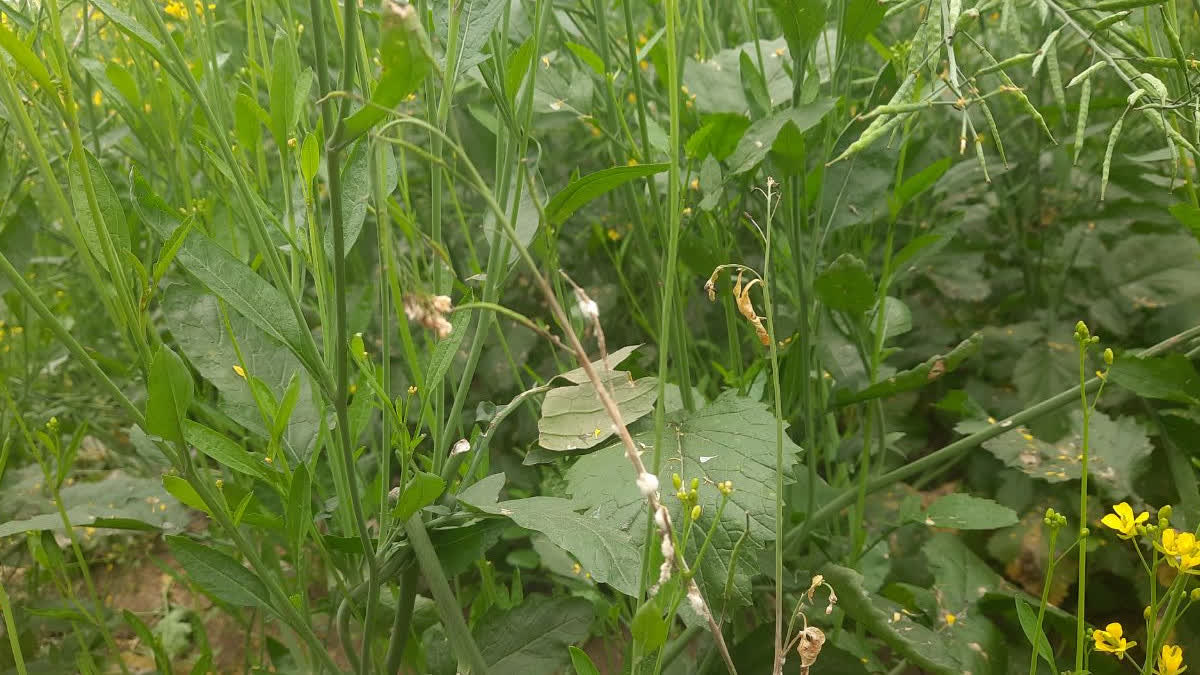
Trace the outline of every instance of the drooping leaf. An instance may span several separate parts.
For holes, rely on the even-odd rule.
[[[188,523],[187,510],[174,502],[157,480],[131,476],[120,471],[114,471],[100,481],[80,481],[62,488],[60,496],[73,526],[102,529],[178,531]],[[37,477],[26,484],[6,486],[5,501],[2,512],[7,522],[0,523],[0,537],[40,530],[62,531],[64,526],[56,507],[45,497],[40,487],[42,477],[39,469],[35,466]]]
[[[593,447],[605,441],[615,433],[612,420],[601,402],[594,385],[590,381],[577,385],[552,389],[545,397],[539,422],[539,445],[549,450],[577,450]],[[630,424],[653,410],[657,395],[656,378],[648,377],[634,381],[627,372],[614,370],[601,378],[615,400],[625,423]]]
[[[1112,382],[1126,388],[1143,397],[1167,400],[1195,405],[1200,403],[1200,378],[1190,360],[1182,354],[1175,353],[1160,357],[1139,357],[1132,354],[1124,355],[1115,361],[1109,370],[1108,376]]]
[[[953,493],[939,498],[928,506],[924,514],[926,523],[932,526],[964,530],[997,529],[1015,524],[1019,519],[1013,510],[990,499],[981,498],[961,493]]]
[[[270,609],[271,605],[266,587],[256,575],[228,555],[195,542],[185,536],[172,535],[165,538],[172,553],[183,567],[189,578],[200,587],[217,598],[232,605]]]
[[[567,499],[541,496],[498,502],[498,493],[504,483],[504,474],[494,474],[473,485],[458,496],[458,500],[481,511],[508,517],[519,526],[545,534],[553,543],[574,555],[581,565],[597,582],[607,583],[620,592],[632,596],[637,595],[640,557],[629,533],[618,529],[611,521],[591,515],[578,513],[579,505]],[[633,482],[631,477],[628,481],[632,487]]]
[[[871,593],[864,588],[862,575],[850,569],[834,565],[822,567],[821,572],[835,590],[839,599],[838,605],[848,616],[864,626],[871,633],[924,672],[942,675],[958,675],[963,672],[961,664],[951,657],[951,650],[946,636],[916,621],[892,601]]]
[[[545,207],[545,217],[551,225],[561,225],[581,206],[627,182],[640,178],[648,177],[667,170],[669,165],[664,163],[613,167],[592,173],[573,181],[555,195]]]
[[[220,433],[192,420],[187,420],[184,425],[183,434],[188,443],[204,454],[220,464],[240,473],[270,482],[272,472],[266,466],[261,455],[254,455]]]
[[[982,342],[982,334],[976,333],[947,353],[934,356],[916,367],[902,371],[884,380],[857,392],[839,391],[836,398],[836,405],[841,406],[856,402],[889,396],[918,389],[953,371],[967,359],[978,351]]]
[[[738,175],[749,171],[762,162],[775,145],[782,129],[786,125],[793,125],[796,131],[802,133],[818,124],[833,108],[835,103],[834,99],[824,98],[808,104],[782,110],[750,125],[728,160],[732,175]]]
[[[473,630],[480,651],[489,667],[489,671],[498,675],[559,672],[571,659],[568,647],[583,640],[588,636],[593,614],[592,604],[583,598],[562,596],[552,598],[540,595],[530,595],[518,606],[508,610],[493,612],[485,616]]]
[[[372,93],[370,104],[362,107],[344,122],[341,139],[348,142],[356,139],[384,117],[389,109],[393,108],[418,87],[431,70],[433,56],[429,38],[424,29],[416,6],[409,3],[383,3],[383,17],[380,23],[381,31],[380,59],[382,66],[382,73]]]
[[[863,261],[852,254],[846,253],[834,260],[814,281],[813,287],[823,303],[830,308],[859,316],[873,307],[875,303],[875,284]]]
[[[148,380],[148,391],[146,409],[146,431],[173,442],[183,441],[182,424],[193,398],[194,386],[191,375],[183,361],[174,351],[164,345],[159,348],[152,361]]]
[[[1133,481],[1153,448],[1146,433],[1132,417],[1123,417],[1113,420],[1099,410],[1092,413],[1089,443],[1089,473],[1110,498],[1119,499],[1134,495]],[[1017,433],[1003,434],[984,443],[982,446],[1006,464],[1040,480],[1052,483],[1078,479],[1081,474],[1082,413],[1077,410],[1070,414],[1070,431],[1066,437],[1053,444],[1041,441],[1024,428],[1016,428]],[[965,431],[968,423],[961,423],[959,428]]]

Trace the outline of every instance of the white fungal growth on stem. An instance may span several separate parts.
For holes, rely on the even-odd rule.
[[[642,472],[636,480],[637,486],[643,497],[648,498],[656,494],[658,490],[659,484],[657,477],[653,474],[648,472]]]
[[[457,441],[451,449],[451,455],[457,455],[469,452],[471,446],[469,441],[465,438]]]
[[[595,301],[589,298],[587,299],[581,299],[578,303],[578,308],[583,318],[589,321],[596,321],[599,317],[599,313],[598,306]]]

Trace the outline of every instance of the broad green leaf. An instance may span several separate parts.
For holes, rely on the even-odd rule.
[[[234,257],[204,233],[194,230],[184,242],[177,256],[178,261],[215,294],[277,341],[287,346],[303,360],[303,341],[301,337],[301,329],[282,292],[260,277],[247,265]],[[140,176],[135,174],[133,193],[144,222],[166,241],[179,225],[177,217]]]
[[[269,438],[275,421],[263,418],[248,380],[237,373],[233,366],[244,367],[246,375],[266,384],[274,401],[282,400],[293,377],[299,380],[297,399],[289,418],[283,441],[300,457],[306,457],[316,437],[320,422],[320,412],[315,401],[309,378],[294,355],[252,321],[235,312],[227,312],[230,331],[226,327],[218,299],[193,286],[172,284],[166,291],[162,304],[166,321],[178,345],[193,367],[219,391],[218,407],[235,421],[263,438]],[[238,341],[236,350],[230,333]]]
[[[1089,445],[1089,472],[1093,480],[1101,486],[1108,498],[1119,499],[1134,495],[1133,482],[1153,448],[1145,432],[1134,418],[1124,417],[1113,420],[1099,410],[1092,413]],[[1076,409],[1070,416],[1070,431],[1066,437],[1053,444],[1041,441],[1024,428],[1016,428],[1017,433],[1003,434],[984,443],[982,446],[1006,464],[1040,480],[1055,483],[1079,479],[1081,472],[1082,413]],[[969,422],[959,424],[958,430],[976,429]]]
[[[81,481],[62,488],[60,495],[73,527],[78,528],[88,527],[100,529],[179,531],[189,520],[187,510],[173,501],[157,480],[130,476],[120,471],[112,471],[101,481],[87,482]],[[64,526],[56,507],[45,497],[40,486],[42,479],[41,469],[34,465],[35,473],[28,482],[6,486],[3,513],[7,522],[0,523],[0,537],[40,530],[62,531]],[[10,469],[8,475],[17,475],[19,469]]]
[[[605,366],[606,362],[609,369],[614,369],[628,358],[641,344],[630,345],[609,353],[607,359],[598,359],[589,363],[598,376],[603,377],[605,373]],[[590,382],[583,368],[579,367],[556,376],[556,378],[565,379],[575,384],[582,384]]]
[[[821,567],[821,572],[835,590],[839,599],[838,608],[844,611],[848,616],[924,672],[940,675],[961,675],[962,666],[952,657],[947,637],[915,621],[897,604],[880,596],[871,593],[864,588],[862,575],[848,568],[833,565]]]
[[[253,454],[218,432],[192,420],[184,422],[183,434],[188,443],[204,454],[220,464],[238,472],[271,483],[272,471],[267,468],[261,456]]]
[[[96,201],[106,231],[118,257],[117,266],[125,265],[120,252],[130,250],[130,235],[123,208],[97,159],[85,149],[84,154]],[[68,167],[71,200],[74,207],[76,219],[89,250],[100,266],[112,273],[103,251],[101,227],[92,216],[77,156],[71,154]]]
[[[1179,222],[1187,227],[1195,238],[1200,239],[1200,208],[1192,205],[1186,202],[1180,202],[1170,207],[1169,211]]]
[[[766,80],[762,73],[758,70],[749,54],[743,51],[739,57],[739,71],[744,95],[750,108],[751,118],[755,120],[767,117],[774,108],[768,92]]]
[[[757,56],[758,52],[753,42],[747,42],[732,48],[721,50],[706,60],[700,61],[688,57],[682,69],[682,79],[688,95],[693,97],[694,108],[699,114],[726,113],[744,116],[750,108],[744,93],[740,73],[741,54],[747,54],[752,58],[755,66],[759,65]],[[759,46],[764,57],[762,63],[769,101],[772,106],[778,105],[789,99],[793,92],[793,83],[790,72],[791,61],[785,41],[781,38],[776,40],[759,40]]]
[[[56,88],[42,59],[35,54],[31,48],[4,24],[0,24],[0,46],[10,54],[16,64],[36,81],[39,87],[46,92],[55,92]]]
[[[256,575],[231,557],[214,549],[195,542],[185,536],[173,535],[165,538],[172,553],[182,566],[191,581],[216,598],[232,605],[272,609],[266,587]]]
[[[724,594],[732,549],[749,522],[750,533],[741,550],[730,602],[737,605],[750,604],[749,583],[757,567],[751,552],[774,538],[774,529],[776,425],[774,417],[762,403],[727,391],[695,412],[678,411],[668,416],[659,480],[660,486],[671,486],[671,475],[678,472],[685,481],[696,477],[702,482],[697,494],[703,511],[697,526],[702,532],[711,527],[721,496],[712,483],[730,480],[735,488],[713,535],[712,550],[705,557],[696,577],[713,611],[719,613],[726,604]],[[567,471],[568,488],[573,497],[573,509],[587,509],[585,516],[634,533],[640,542],[646,509],[623,446],[617,443],[582,457]],[[789,475],[801,449],[784,435],[784,475]],[[655,433],[651,430],[633,437],[636,445],[652,447]],[[677,500],[668,499],[674,522],[683,522]]]
[[[505,86],[510,105],[515,106],[520,87],[534,62],[534,50],[536,46],[531,36],[517,48],[510,53],[505,71]]]
[[[344,122],[340,139],[345,142],[356,139],[384,117],[389,109],[393,108],[416,89],[432,69],[432,48],[415,5],[408,3],[384,3],[381,30],[380,60],[382,64],[382,74],[375,87],[368,105],[363,106]]]
[[[539,422],[539,445],[549,450],[576,450],[590,448],[600,444],[615,433],[612,420],[603,406],[593,384],[587,381],[583,384],[552,389],[545,397]],[[600,376],[616,403],[627,425],[653,411],[657,394],[656,378],[648,377],[634,381],[627,372],[613,370],[606,376]]]
[[[656,598],[649,598],[637,609],[630,627],[632,637],[646,653],[656,650],[664,644],[668,635],[669,627],[666,620],[662,615],[662,610]]]
[[[899,372],[884,380],[857,392],[839,391],[836,400],[836,405],[841,406],[860,401],[891,396],[896,394],[921,388],[954,370],[968,358],[978,351],[982,342],[982,334],[976,333],[946,354],[935,355],[923,363],[913,368]]]
[[[824,30],[827,7],[825,0],[767,0],[781,26],[791,54],[796,58],[803,58]]]
[[[421,471],[415,471],[409,482],[401,490],[398,501],[392,511],[392,517],[397,522],[404,522],[419,510],[432,503],[441,495],[445,488],[445,481],[439,476]]]
[[[884,300],[884,310],[881,325],[879,321],[877,310],[873,310],[869,320],[869,326],[873,334],[881,330],[885,341],[907,333],[913,329],[912,314],[907,305],[900,300],[888,295]]]
[[[1111,249],[1110,255],[1100,266],[1100,274],[1119,294],[1126,302],[1122,303],[1127,309],[1158,308],[1200,297],[1200,244],[1194,236],[1183,234],[1174,235],[1140,234],[1125,237]]]
[[[724,160],[735,150],[742,136],[750,125],[750,120],[742,114],[732,113],[717,113],[706,117],[699,129],[688,138],[684,147],[689,158],[702,159],[710,155],[719,160]]]
[[[348,256],[361,231],[366,216],[371,187],[370,170],[370,144],[364,139],[355,144],[346,161],[342,173],[343,194],[341,204],[344,237],[343,244],[343,254]],[[331,227],[326,227],[324,237],[325,254],[332,261],[334,253],[334,241]]]
[[[954,493],[938,498],[925,511],[925,523],[931,526],[964,530],[976,530],[997,529],[1015,524],[1018,520],[1017,514],[1011,509],[992,500],[961,493]]]
[[[1055,662],[1053,652],[1043,630],[1037,626],[1037,615],[1024,600],[1018,597],[1014,599],[1016,611],[1022,630],[1030,644],[1035,647],[1040,657],[1049,665],[1051,674],[1060,672]]]
[[[812,103],[779,111],[764,119],[754,122],[746,131],[728,160],[731,175],[738,175],[751,170],[763,161],[774,146],[783,127],[788,124],[794,125],[796,131],[802,133],[818,124],[833,108],[835,103],[834,99],[824,98]]]
[[[600,671],[596,667],[588,655],[577,647],[571,645],[568,649],[570,654],[572,665],[575,671],[576,675],[600,675]]]
[[[1160,357],[1148,357],[1142,358],[1131,354],[1120,356],[1110,368],[1108,375],[1112,382],[1126,388],[1143,397],[1148,398],[1167,400],[1195,405],[1200,404],[1200,378],[1190,360],[1182,354],[1175,353]]]
[[[629,533],[618,529],[610,520],[576,512],[581,506],[567,499],[541,496],[497,502],[498,494],[504,483],[504,474],[494,474],[471,486],[457,497],[459,501],[484,512],[508,517],[519,526],[545,534],[553,543],[574,555],[584,569],[599,583],[606,583],[626,595],[635,596],[638,591],[638,577],[641,566],[641,557]],[[627,469],[629,487],[633,487],[632,471]]]
[[[168,347],[164,345],[159,347],[152,361],[148,381],[148,391],[146,407],[146,431],[173,442],[183,441],[182,425],[194,394],[194,384],[189,370],[180,357]]]
[[[845,253],[840,256],[818,275],[814,282],[813,287],[821,301],[832,309],[849,313],[857,316],[871,309],[875,303],[875,283],[864,262],[853,254]]]
[[[500,538],[501,534],[508,525],[505,520],[496,519],[477,522],[464,526],[430,529],[429,536],[438,554],[439,560],[447,576],[452,578],[472,568]]]
[[[648,177],[667,170],[669,165],[665,163],[613,167],[592,173],[574,180],[556,194],[545,207],[545,217],[551,225],[561,225],[580,207],[598,197],[630,181],[640,178]]]
[[[489,59],[490,55],[484,54],[483,49],[502,15],[506,4],[505,0],[464,0],[449,10],[459,13],[458,69],[460,73],[465,73],[475,66]],[[449,44],[449,30],[450,18],[444,5],[435,5],[434,17],[438,45],[443,46]],[[438,63],[444,70],[447,64],[446,54],[439,54]]]
[[[477,644],[491,673],[498,675],[521,675],[558,672],[567,665],[571,656],[568,647],[587,638],[593,617],[592,603],[580,597],[531,595],[518,606],[506,611],[494,611],[483,617],[473,630]]]
[[[1008,587],[1007,582],[966,546],[962,538],[954,534],[940,532],[935,534],[921,547],[933,574],[940,624],[947,626],[946,615],[964,616],[965,620],[956,622],[945,630],[949,648],[947,655],[960,663],[963,672],[989,672],[989,655],[1007,647],[1008,643],[991,622],[977,607],[988,591]]]

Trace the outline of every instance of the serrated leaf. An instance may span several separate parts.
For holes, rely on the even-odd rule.
[[[863,261],[854,255],[847,253],[840,256],[817,276],[812,286],[823,303],[832,309],[858,315],[871,309],[875,303],[875,284]]]
[[[392,512],[393,519],[397,522],[404,522],[421,509],[431,504],[441,495],[445,488],[445,482],[440,476],[422,471],[416,471],[408,483],[403,488],[400,493],[399,498]]]
[[[541,496],[497,502],[498,494],[504,483],[504,474],[494,474],[473,485],[458,496],[459,501],[484,512],[505,516],[522,527],[543,533],[555,544],[571,553],[598,583],[607,583],[625,595],[634,596],[638,593],[638,577],[641,566],[640,556],[629,534],[613,526],[612,521],[576,512],[581,507],[571,500]],[[627,481],[632,487],[633,481],[631,476]]]
[[[589,174],[572,181],[552,198],[545,208],[545,218],[551,225],[561,225],[578,209],[585,204],[625,183],[640,178],[648,177],[667,170],[669,166],[666,162],[655,164],[639,164],[631,166],[616,166]]]
[[[926,508],[925,517],[926,524],[936,527],[952,528],[963,530],[976,530],[997,529],[1015,524],[1018,520],[1017,514],[1011,509],[992,500],[961,493],[954,493],[939,498]]]
[[[184,536],[166,536],[168,546],[191,580],[216,598],[233,605],[271,609],[266,587],[256,575],[229,556],[214,549],[199,544]]]
[[[857,392],[840,391],[836,398],[836,406],[843,406],[855,402],[890,396],[904,392],[919,389],[953,371],[967,359],[978,351],[982,343],[982,334],[976,333],[946,354],[936,355],[914,368],[902,371],[884,380]]]
[[[731,175],[738,175],[749,171],[761,163],[772,149],[785,125],[792,124],[797,132],[802,133],[815,126],[834,108],[835,100],[828,98],[823,98],[812,103],[783,110],[755,122],[748,127],[728,161]]]
[[[1100,411],[1094,411],[1091,416],[1089,472],[1093,480],[1103,488],[1107,496],[1118,499],[1134,495],[1133,482],[1141,465],[1151,452],[1152,446],[1145,432],[1132,417],[1123,417],[1113,420]],[[1066,437],[1053,444],[1041,441],[1023,427],[1015,429],[1018,433],[1003,434],[984,443],[983,447],[1009,466],[1018,469],[1035,478],[1052,483],[1078,479],[1081,474],[1082,413],[1076,409],[1070,416],[1070,431]]]
[[[592,603],[582,598],[562,596],[552,598],[539,595],[531,595],[515,608],[486,615],[474,628],[475,639],[490,672],[499,675],[520,675],[557,672],[567,664],[571,657],[568,647],[587,638],[593,615]]]
[[[1132,354],[1124,355],[1114,363],[1109,370],[1108,376],[1112,382],[1126,388],[1143,397],[1173,401],[1195,405],[1200,403],[1200,378],[1190,360],[1182,354],[1175,353],[1160,357],[1138,357]]]
[[[722,597],[728,575],[729,557],[749,518],[750,534],[743,545],[730,601],[739,605],[750,603],[749,586],[753,556],[747,555],[774,538],[774,478],[776,431],[774,416],[761,403],[727,390],[706,406],[691,413],[680,411],[669,416],[658,483],[670,487],[672,473],[678,473],[686,480],[696,477],[703,483],[697,494],[703,511],[696,527],[705,532],[711,527],[721,495],[709,482],[732,481],[734,489],[710,544],[714,549],[704,557],[697,579],[713,611],[719,613],[726,603]],[[587,508],[586,515],[642,537],[639,525],[644,522],[645,503],[635,484],[622,444],[614,444],[579,459],[566,473],[575,508]],[[789,474],[801,449],[784,435],[785,475]],[[634,436],[635,445],[650,448],[654,442],[653,430]],[[674,522],[683,522],[677,500],[667,500]]]
[[[552,389],[543,400],[541,416],[538,423],[539,445],[549,450],[564,451],[591,448],[605,441],[615,433],[612,420],[602,404],[594,386],[590,381],[583,384]],[[634,381],[627,372],[613,370],[607,376],[599,375],[618,406],[624,422],[628,425],[652,411],[657,397],[657,380],[651,376]]]

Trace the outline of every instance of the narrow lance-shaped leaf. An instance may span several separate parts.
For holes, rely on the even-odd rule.
[[[262,581],[253,573],[228,555],[195,542],[184,536],[168,536],[166,540],[169,548],[194,583],[218,599],[233,605],[271,609],[268,593]]]
[[[982,343],[982,334],[976,333],[946,354],[934,356],[918,366],[898,373],[865,389],[853,393],[839,392],[835,405],[843,406],[851,403],[894,395],[899,393],[918,389],[954,370],[969,357],[978,351]]]
[[[555,195],[545,207],[545,217],[551,225],[561,225],[581,206],[627,182],[666,171],[670,165],[666,163],[658,163],[614,167],[589,174],[573,181]]]
[[[188,407],[191,403],[194,392],[194,384],[190,373],[180,357],[166,345],[159,348],[152,361],[148,381],[148,394],[146,408],[146,431],[173,442],[181,442],[183,438],[182,423]]]

